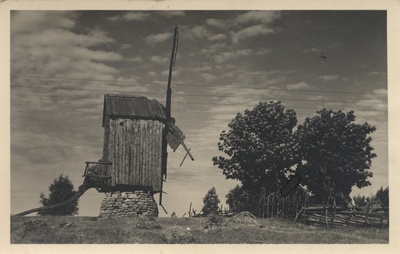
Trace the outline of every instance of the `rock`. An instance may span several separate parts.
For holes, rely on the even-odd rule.
[[[192,235],[191,231],[179,226],[173,226],[165,229],[162,233],[162,238],[164,242],[175,244],[182,244],[193,243],[194,241],[193,235]]]

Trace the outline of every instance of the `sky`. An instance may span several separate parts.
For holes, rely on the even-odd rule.
[[[371,186],[361,189],[354,188],[352,194],[370,195],[388,184],[387,28],[385,11],[218,11],[11,11],[10,31],[11,175],[11,215],[40,206],[40,192],[48,194],[48,186],[61,174],[68,175],[76,188],[84,182],[82,176],[86,161],[96,161],[102,157],[103,136],[102,119],[104,93],[113,93],[143,96],[154,99],[165,105],[169,63],[171,55],[174,27],[179,27],[178,53],[172,76],[172,115],[186,137],[186,143],[196,160],[186,159],[180,168],[185,152],[181,146],[176,152],[169,151],[167,181],[164,186],[163,204],[168,214],[159,207],[160,217],[169,216],[173,211],[180,217],[189,210],[190,202],[195,210],[200,211],[203,204],[203,196],[214,186],[224,208],[226,194],[240,182],[226,179],[221,170],[214,166],[211,157],[221,155],[217,146],[219,135],[238,112],[253,108],[260,101],[281,101],[287,109],[295,109],[299,124],[323,108],[346,111],[355,110],[357,124],[366,122],[378,128],[371,136],[377,158],[373,159],[371,170],[374,175],[370,180]],[[99,214],[101,202],[105,195],[93,189],[85,193],[79,200],[79,216],[95,216]],[[321,53],[328,58],[322,63],[320,57]]]

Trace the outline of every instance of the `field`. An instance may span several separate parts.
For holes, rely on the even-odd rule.
[[[32,216],[30,217],[11,217],[11,244],[25,244],[29,243],[42,244],[64,244],[68,243],[97,244],[111,243],[146,244],[156,244],[175,243],[165,236],[174,230],[175,234],[182,234],[190,237],[183,242],[177,243],[206,244],[279,244],[287,243],[308,244],[329,244],[333,243],[356,244],[366,243],[385,244],[389,243],[389,229],[344,227],[336,228],[327,228],[319,226],[310,226],[278,218],[260,219],[251,224],[245,221],[233,221],[227,217],[223,226],[214,226],[205,230],[205,218],[157,218],[151,221],[140,218],[121,218],[102,220],[96,217],[72,217],[50,216],[46,217]]]

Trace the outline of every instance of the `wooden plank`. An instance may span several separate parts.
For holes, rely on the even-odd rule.
[[[154,141],[155,137],[154,128],[154,121],[150,120],[152,121],[148,121],[149,127],[149,132],[150,138],[149,147],[148,166],[149,170],[150,186],[154,187],[155,178],[153,166],[154,161]]]
[[[112,160],[114,162],[113,165],[113,186],[115,186],[117,181],[117,169],[118,165],[117,156],[117,132],[114,119],[113,121],[112,119],[112,137],[110,145],[110,151],[111,149],[113,151],[113,155]]]
[[[145,124],[145,131],[146,135],[145,144],[145,152],[144,156],[145,160],[145,168],[144,172],[145,178],[144,176],[145,182],[145,186],[151,186],[151,178],[149,174],[150,173],[149,168],[149,157],[150,153],[149,150],[150,146],[151,136],[149,132],[149,121],[146,121]]]
[[[143,162],[142,164],[143,158],[142,159],[143,152],[142,147],[143,149],[143,135],[142,126],[142,122],[140,119],[138,122],[139,126],[138,127],[138,131],[140,139],[139,151],[138,156],[139,160],[138,167],[139,174],[138,181],[138,185],[142,185],[142,175],[143,177],[142,171],[143,167],[142,169]]]
[[[115,146],[116,152],[116,157],[115,159],[117,163],[116,166],[116,184],[119,184],[119,179],[120,161],[120,142],[120,131],[118,127],[119,126],[117,122],[115,122],[116,138]]]
[[[123,172],[123,175],[122,180],[124,184],[129,184],[128,176],[129,172],[128,173],[129,167],[128,169],[129,151],[129,141],[128,136],[127,121],[129,121],[130,120],[126,120],[124,125],[123,128],[123,151],[124,149],[123,158],[123,164],[124,164],[122,172]]]
[[[139,163],[140,159],[139,156],[140,150],[139,152],[140,140],[139,126],[138,128],[139,123],[138,120],[135,120],[135,126],[134,124],[135,132],[135,147],[134,156],[135,160],[134,179],[134,184],[136,185],[138,184],[139,174]]]

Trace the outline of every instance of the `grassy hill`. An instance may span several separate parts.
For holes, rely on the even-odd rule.
[[[180,228],[189,232],[191,239],[188,243],[201,244],[235,244],[242,243],[251,244],[288,243],[309,244],[332,243],[379,243],[386,244],[390,241],[388,229],[344,227],[336,228],[327,228],[315,226],[310,226],[276,218],[260,219],[255,223],[248,223],[228,220],[221,226],[205,229],[205,218],[156,218],[154,222],[162,228],[151,227],[146,229],[145,220],[138,218],[121,218],[102,220],[96,217],[73,217],[51,216],[45,217],[33,216],[31,217],[11,217],[11,244],[18,244],[34,243],[49,244],[79,243],[86,244],[122,243],[135,244],[166,244],[164,233],[171,228]]]

